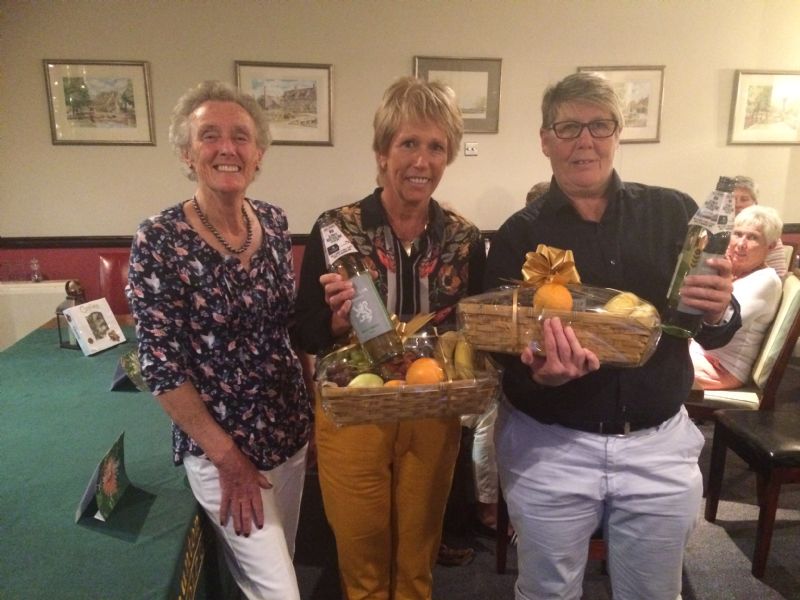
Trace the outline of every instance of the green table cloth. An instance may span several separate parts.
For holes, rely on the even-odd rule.
[[[132,347],[133,331],[129,328],[125,332],[129,342],[88,358],[79,351],[59,348],[56,329],[38,329],[0,354],[0,581],[0,597],[4,600],[49,598],[68,599],[125,599],[218,597],[219,591],[208,592],[209,580],[200,573],[218,562],[210,560],[208,535],[182,470],[172,466],[170,423],[155,399],[147,393],[108,391],[119,356]],[[75,524],[75,512],[95,467],[121,432],[125,430],[125,466],[133,487],[128,489],[107,523],[85,518]]]

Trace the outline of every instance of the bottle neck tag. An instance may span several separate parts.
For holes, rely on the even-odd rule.
[[[698,209],[689,222],[689,226],[698,225],[708,230],[712,235],[724,232],[730,232],[733,230],[734,200],[730,192],[716,190],[711,193],[702,206]]]
[[[345,255],[357,252],[356,248],[349,239],[345,236],[337,225],[332,223],[319,226],[328,269],[330,269],[335,262]]]

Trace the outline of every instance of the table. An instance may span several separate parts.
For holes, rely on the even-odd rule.
[[[66,296],[65,288],[66,280],[37,282],[23,281],[0,281],[0,350],[3,350],[49,320],[54,316],[57,305],[63,301]]]
[[[188,486],[183,470],[172,466],[169,420],[151,395],[139,392],[109,392],[118,357],[133,346],[133,330],[124,328],[129,342],[88,358],[79,351],[59,348],[57,330],[40,328],[0,353],[0,596],[3,600],[74,599],[222,598],[232,584],[226,570],[221,570],[210,533]],[[74,520],[76,509],[95,467],[123,430],[125,434],[125,466],[133,487],[128,489],[106,524],[86,517],[76,524]]]

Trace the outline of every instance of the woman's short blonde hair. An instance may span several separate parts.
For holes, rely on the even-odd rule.
[[[457,155],[463,135],[463,120],[453,89],[437,81],[429,82],[415,77],[407,76],[397,80],[385,91],[382,101],[375,114],[373,124],[374,131],[373,149],[376,154],[387,154],[395,135],[405,123],[418,123],[431,122],[443,130],[447,140],[447,164],[451,164]]]
[[[169,131],[169,139],[177,155],[182,158],[189,149],[191,143],[190,134],[190,118],[193,112],[202,104],[209,101],[233,102],[239,105],[250,115],[254,122],[256,134],[256,145],[262,152],[266,150],[271,142],[268,116],[261,106],[254,97],[225,82],[211,80],[205,81],[190,89],[181,96],[173,109]],[[187,176],[193,180],[197,179],[195,172],[187,169]]]
[[[606,79],[589,72],[579,72],[570,75],[546,89],[542,102],[542,129],[547,129],[551,127],[557,118],[559,108],[565,104],[573,102],[581,102],[593,104],[608,110],[617,124],[620,131],[624,125],[624,118],[619,98],[611,85]]]
[[[783,227],[783,223],[779,214],[774,208],[758,205],[752,205],[742,210],[735,218],[734,228],[741,227],[749,227],[759,229],[763,234],[768,245],[772,245],[781,235]]]

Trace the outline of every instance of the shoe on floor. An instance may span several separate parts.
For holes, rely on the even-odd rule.
[[[462,566],[470,563],[474,557],[474,550],[471,548],[452,548],[442,543],[439,547],[437,558],[437,563],[444,566]]]

